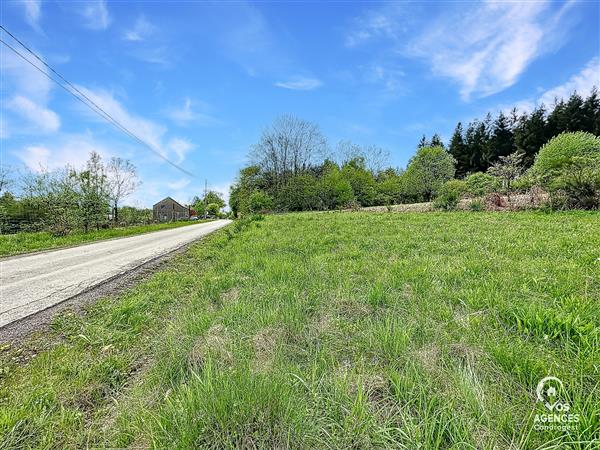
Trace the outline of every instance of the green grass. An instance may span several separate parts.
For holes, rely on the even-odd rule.
[[[148,280],[120,297],[101,300],[85,316],[64,315],[55,321],[52,333],[43,334],[19,349],[4,349],[0,393],[0,447],[58,448],[105,447],[162,448],[298,448],[597,449],[600,442],[599,342],[600,332],[600,216],[596,213],[454,213],[324,213],[269,216],[265,220],[234,224],[205,239]],[[535,396],[536,384],[545,375],[561,377],[572,412],[581,416],[571,431],[533,431],[534,414],[546,412]]]
[[[184,221],[116,228],[104,229],[91,231],[87,233],[81,232],[77,232],[64,236],[55,236],[48,232],[19,233],[13,234],[0,234],[0,257],[35,251],[44,250],[77,245],[89,242],[113,238],[130,236],[143,233],[174,228],[205,222],[207,220],[199,220],[197,221]]]

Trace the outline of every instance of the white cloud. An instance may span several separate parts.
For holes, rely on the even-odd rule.
[[[166,115],[174,122],[180,126],[184,126],[190,123],[207,126],[220,124],[219,120],[205,113],[194,111],[192,107],[192,100],[186,96],[182,107],[172,108],[166,111]],[[199,106],[203,109],[209,109],[209,106],[205,103],[199,101]]]
[[[191,142],[185,139],[179,138],[173,138],[168,142],[167,148],[171,151],[177,156],[178,160],[177,162],[180,163],[184,160],[187,153],[195,147]]]
[[[458,84],[462,98],[468,101],[472,96],[485,97],[501,91],[513,85],[532,62],[541,55],[555,49],[564,41],[570,25],[566,14],[576,3],[572,0],[568,1],[558,8],[549,0],[526,2],[498,2],[490,0],[476,3],[446,3],[436,16],[432,16],[431,11],[418,11],[419,5],[412,6],[409,15],[405,5],[387,4],[372,11],[355,20],[346,36],[346,46],[352,49],[378,39],[388,41],[387,54],[389,58],[404,56],[421,59],[427,62],[435,75],[447,78]],[[415,21],[414,16],[422,17],[427,14],[424,20]]]
[[[77,86],[83,93],[126,128],[149,144],[152,148],[166,156],[166,153],[162,146],[161,140],[166,131],[166,128],[156,123],[138,116],[127,111],[121,103],[115,98],[113,94],[104,90],[99,90],[93,91],[81,86]],[[104,121],[85,107],[84,111],[92,117]]]
[[[91,0],[79,4],[78,12],[82,15],[86,22],[84,25],[88,28],[94,30],[102,30],[107,29],[110,24],[111,20],[105,0]]]
[[[123,38],[128,41],[141,41],[145,40],[149,37],[156,31],[156,27],[148,21],[146,19],[144,15],[138,17],[133,28],[125,31]]]
[[[405,20],[402,13],[403,9],[400,5],[392,3],[384,5],[381,9],[369,11],[365,15],[354,20],[351,28],[345,38],[345,45],[350,48],[359,46],[376,39],[381,38],[388,38],[394,40],[400,39],[400,35],[404,30],[403,24]]]
[[[94,141],[90,135],[65,135],[58,141],[49,145],[30,145],[19,151],[15,152],[15,156],[23,162],[31,171],[38,172],[45,170],[53,171],[68,166],[78,169],[83,168],[92,151],[96,151],[104,158],[108,158],[112,155],[110,151],[103,146]]]
[[[53,132],[58,130],[60,126],[60,118],[56,113],[38,104],[23,96],[17,95],[8,102],[7,107],[12,110],[24,118],[37,127],[36,131],[47,132]]]
[[[554,103],[555,98],[562,98],[566,100],[575,90],[582,96],[588,96],[594,86],[600,89],[600,57],[595,57],[577,74],[572,76],[568,81],[561,85],[552,88],[543,93],[539,98],[538,103],[544,103],[547,107]]]
[[[275,86],[287,89],[294,90],[312,90],[320,87],[323,83],[319,79],[302,77],[296,77],[288,81],[278,82],[275,83]]]
[[[20,2],[24,9],[25,15],[25,19],[28,24],[37,31],[39,31],[39,20],[41,16],[41,0],[21,0]]]
[[[542,89],[537,98],[531,97],[514,102],[509,105],[503,104],[497,108],[507,114],[514,108],[523,113],[530,113],[538,106],[543,104],[547,109],[552,107],[557,99],[566,101],[573,92],[576,92],[583,97],[588,97],[594,87],[600,88],[600,57],[594,57],[587,63],[581,71],[573,75],[564,83],[546,90]]]
[[[542,1],[532,2],[494,2],[488,1],[466,10],[462,9],[453,14],[446,12],[440,19],[431,21],[430,26],[424,29],[421,35],[411,43],[408,50],[409,54],[428,60],[435,74],[452,79],[460,85],[460,94],[467,101],[473,94],[482,97],[496,93],[514,84],[532,61],[551,48],[553,41],[559,38],[558,24],[565,11],[571,6],[571,2],[567,3],[558,13],[548,12],[549,2]]]
[[[38,103],[45,104],[48,100],[49,94],[53,87],[52,82],[42,73],[13,53],[8,51],[3,51],[0,60],[1,70],[4,76],[3,82],[8,89],[32,99]],[[42,66],[42,72],[46,72]]]

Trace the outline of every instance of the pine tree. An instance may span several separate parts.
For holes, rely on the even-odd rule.
[[[583,107],[584,103],[582,97],[575,91],[570,97],[565,106],[565,131],[578,131],[582,130],[585,122],[584,113],[584,109]]]
[[[583,121],[581,131],[586,131],[600,136],[600,100],[597,89],[595,86],[588,97],[583,104]]]
[[[436,133],[432,136],[431,142],[430,140],[429,146],[434,147],[440,147],[445,148],[445,146],[440,136]]]
[[[426,134],[423,134],[417,146],[417,149],[428,147],[430,146],[430,144],[425,135]]]
[[[525,113],[521,118],[517,126],[514,131],[514,139],[517,150],[523,153],[523,163],[526,168],[531,166],[539,149],[549,140],[548,129],[546,121],[546,111],[543,105],[536,108],[528,117]]]
[[[487,162],[488,166],[497,161],[500,156],[506,156],[514,152],[514,136],[508,119],[503,112],[500,112],[497,118],[494,122],[492,128],[489,146],[488,149]]]
[[[470,170],[470,160],[463,133],[462,123],[458,122],[449,144],[449,151],[456,160],[456,174],[457,178],[463,178]]]

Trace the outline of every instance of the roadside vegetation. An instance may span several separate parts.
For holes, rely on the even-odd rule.
[[[85,315],[63,314],[54,321],[52,328],[18,347],[3,346],[0,376],[0,447],[77,448],[85,447],[178,448],[221,447],[270,448],[448,448],[595,449],[600,441],[600,395],[598,381],[600,322],[597,305],[600,300],[600,223],[597,212],[443,213],[309,213],[247,217],[203,240],[146,281],[117,297],[100,300]],[[534,393],[539,380],[549,374],[561,378],[572,411],[581,418],[569,431],[533,431],[535,413],[546,412]]]
[[[125,236],[142,232],[172,227],[177,225],[156,224],[152,209],[122,205],[123,201],[137,190],[141,185],[134,165],[128,160],[114,157],[105,162],[97,152],[91,152],[84,168],[65,167],[51,172],[43,168],[36,172],[10,171],[0,166],[0,255],[63,245],[68,245],[110,237]],[[223,218],[222,210],[225,205],[222,195],[214,191],[206,191],[202,198],[195,196],[190,203],[198,217]],[[25,247],[6,250],[3,244],[21,244]]]
[[[201,223],[209,220],[199,220],[195,221],[184,221],[132,226],[121,228],[110,228],[91,231],[87,232],[76,232],[61,236],[56,236],[49,232],[35,232],[29,233],[25,232],[0,235],[0,257],[8,256],[35,251],[52,249],[71,246],[106,239],[130,236],[150,232],[163,230]]]
[[[332,149],[317,125],[292,116],[282,116],[266,129],[249,154],[250,165],[242,169],[231,189],[230,206],[234,215],[270,211],[330,210],[416,203],[434,201],[434,207],[445,210],[455,209],[461,198],[467,198],[484,209],[518,209],[544,206],[553,209],[600,209],[600,99],[595,88],[585,100],[575,93],[566,101],[558,100],[548,112],[543,105],[528,114],[520,114],[515,108],[508,116],[501,112],[494,118],[489,113],[484,120],[471,122],[464,130],[460,122],[447,146],[436,133],[430,140],[424,136],[418,144],[416,152],[405,168],[390,167],[387,152],[378,147],[342,141]],[[528,204],[513,201],[513,193],[528,196],[532,199]],[[566,160],[561,159],[563,150],[569,154]]]

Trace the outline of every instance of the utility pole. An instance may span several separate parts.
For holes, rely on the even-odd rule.
[[[205,202],[206,202],[207,194],[207,180],[205,177],[204,199]],[[205,203],[205,208],[204,217],[206,220],[207,216],[207,207],[206,203]]]

